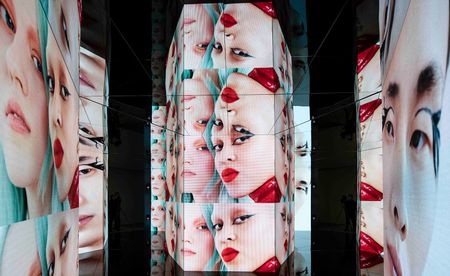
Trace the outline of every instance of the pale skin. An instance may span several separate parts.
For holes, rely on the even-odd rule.
[[[275,255],[275,250],[274,235],[275,237],[274,214],[275,210],[273,204],[248,204],[243,203],[239,204],[214,204],[214,210],[211,217],[216,233],[214,238],[216,249],[224,262],[224,249],[232,248],[240,253],[231,260],[225,261],[224,263],[228,271],[254,271]]]
[[[7,173],[14,186],[26,189],[29,217],[35,217],[49,213],[50,186],[49,184],[44,195],[39,193],[39,180],[45,155],[47,150],[48,126],[47,99],[44,86],[44,78],[42,74],[42,49],[40,49],[38,31],[35,23],[37,19],[35,1],[0,1],[1,18],[0,27],[0,38],[2,42],[0,46],[0,78],[2,85],[3,95],[0,100],[0,108],[4,115],[0,122],[2,130],[0,137],[3,147]]]
[[[383,129],[384,213],[385,229],[385,275],[401,274],[408,275],[420,275],[427,260],[431,237],[433,233],[438,164],[434,160],[439,151],[435,149],[436,137],[433,132],[440,127],[435,114],[440,111],[448,48],[448,32],[449,4],[445,1],[435,3],[412,0],[410,4],[397,45],[394,51],[383,86],[384,113],[386,117]]]

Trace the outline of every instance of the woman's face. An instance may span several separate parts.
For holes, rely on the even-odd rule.
[[[164,244],[163,238],[164,240],[163,233],[164,232],[158,232],[154,234],[153,234],[151,238],[151,249],[160,249],[160,250],[164,249]]]
[[[168,190],[170,195],[173,195],[176,183],[177,171],[177,167],[176,162],[177,164],[176,153],[176,146],[177,148],[175,137],[176,139],[176,137],[175,133],[171,132],[167,132],[167,137],[166,144],[167,142],[166,167],[167,171],[166,172],[166,181]]]
[[[166,116],[163,110],[160,108],[161,109],[157,109],[152,112],[152,123],[159,126],[164,126],[166,121]]]
[[[214,24],[211,18],[208,14],[205,8],[205,5],[199,4],[192,4],[190,5],[185,5],[183,14],[184,18],[181,27],[181,31],[183,32],[184,54],[184,69],[195,69],[200,67],[203,57],[210,42],[213,36],[214,28]]]
[[[184,271],[200,271],[205,269],[205,267],[212,256],[214,251],[214,240],[212,235],[207,226],[205,218],[203,217],[201,204],[184,204],[184,216],[180,217],[180,221],[181,229],[183,229],[183,233],[181,236],[181,243],[177,249],[179,256],[183,256],[184,260]]]
[[[177,235],[178,221],[178,216],[176,208],[176,203],[172,202],[167,202],[166,217],[167,224],[166,225],[165,234],[168,251],[170,256],[174,257],[174,253],[177,246]]]
[[[155,143],[151,145],[151,154],[155,156],[156,157],[162,156],[166,155],[166,151],[164,146],[160,143]]]
[[[308,192],[310,188],[311,178],[311,157],[310,144],[308,141],[307,133],[298,131],[295,135],[295,179],[295,202],[296,210],[299,210],[303,205],[307,198]]]
[[[212,137],[215,153],[215,166],[230,195],[235,198],[239,198],[251,193],[272,177],[274,176],[275,136],[269,133],[274,122],[274,97],[271,92],[249,77],[239,73],[233,73],[228,77],[227,86],[223,88],[215,107],[216,120],[213,127]],[[257,104],[253,103],[258,98]]]
[[[151,137],[153,138],[157,138],[155,139],[161,138],[162,134],[164,133],[164,129],[163,128],[152,124],[151,127]]]
[[[78,84],[80,57],[79,53],[80,41],[80,21],[77,1],[67,0],[57,0],[49,2],[49,9],[48,18],[50,25],[48,34],[53,33],[55,37],[55,47],[62,53],[62,57],[64,60],[64,64],[67,64],[68,70],[67,78],[73,80],[75,86],[78,92],[79,90],[79,82]]]
[[[0,107],[2,114],[0,122],[2,130],[0,136],[3,147],[7,173],[13,184],[19,187],[27,187],[38,182],[44,156],[47,149],[48,123],[47,100],[42,72],[42,53],[40,47],[37,23],[35,1],[17,0],[19,1],[0,1],[0,82],[2,86],[2,96],[0,100]]]
[[[201,136],[205,130],[209,119],[214,111],[214,105],[211,93],[206,87],[203,79],[187,79],[183,81],[183,95],[181,100],[184,110],[183,114],[184,118],[184,131],[185,135],[196,136]]]
[[[165,217],[165,209],[162,203],[162,201],[154,200],[153,199],[151,206],[151,215],[152,213],[151,219],[151,223],[152,227],[156,227],[159,228],[164,227]]]
[[[166,94],[167,96],[171,96],[173,94],[173,90],[175,81],[176,71],[177,47],[176,40],[172,40],[172,42],[170,46],[167,58],[166,70],[165,75],[166,76],[165,81]]]
[[[47,55],[48,77],[48,86],[50,93],[49,109],[50,129],[50,134],[53,151],[54,162],[58,187],[59,200],[62,202],[67,196],[77,170],[78,164],[78,115],[79,111],[78,106],[78,95],[71,77],[54,38],[51,34],[48,37]]]
[[[78,275],[78,210],[75,209],[68,212],[58,214],[50,216],[48,220],[48,230],[46,254],[48,268],[47,269],[49,276],[56,275]]]
[[[214,160],[212,155],[209,151],[206,143],[201,136],[185,136],[184,141],[185,145],[184,150],[184,160],[182,168],[180,168],[184,183],[184,192],[189,193],[196,193],[204,191],[214,174]]]
[[[35,225],[33,221],[29,221],[18,224],[14,224],[9,227],[2,250],[2,258],[0,261],[0,269],[1,275],[41,275],[41,266],[39,258],[35,235]]]
[[[384,113],[385,119],[383,127],[383,171],[385,239],[385,269],[388,274],[399,274],[408,275],[413,273],[420,274],[427,260],[430,242],[433,231],[435,208],[438,165],[438,151],[439,138],[435,136],[439,129],[438,120],[441,107],[443,84],[445,77],[448,48],[448,34],[449,4],[446,0],[438,4],[420,1],[411,1],[405,21],[383,84]]]
[[[275,205],[276,210],[275,214],[276,240],[276,256],[279,262],[282,264],[288,255],[288,251],[290,240],[289,231],[290,219],[290,215],[287,211],[287,203],[279,203]]]
[[[104,93],[105,69],[105,59],[102,58],[83,48],[80,48],[80,74],[79,78],[80,84],[80,95],[85,98],[80,98],[81,102],[79,116],[80,123],[90,124],[92,127],[96,137],[103,137],[103,115]]]
[[[214,30],[215,45],[212,54],[213,62],[215,68],[257,68],[273,67],[272,35],[272,27],[273,21],[271,17],[254,5],[249,3],[243,4],[227,4],[217,23]],[[254,26],[258,26],[258,32],[254,31]]]
[[[92,249],[100,248],[103,243],[103,181],[104,169],[103,156],[103,152],[94,146],[87,146],[80,142],[79,173],[79,179],[80,183],[79,190],[79,245],[81,250],[84,247],[96,247]]]
[[[162,169],[152,169],[151,172],[151,184],[152,194],[153,196],[162,197],[164,193],[166,184],[165,178],[163,173]]]
[[[214,204],[214,209],[211,217],[216,233],[214,240],[216,248],[223,262],[229,271],[254,271],[263,264],[275,255],[274,230],[274,209],[273,204],[245,204]]]

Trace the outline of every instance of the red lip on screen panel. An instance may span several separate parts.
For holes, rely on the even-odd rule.
[[[383,262],[383,258],[381,255],[383,251],[383,247],[375,241],[375,240],[365,233],[361,231],[360,234],[360,262],[361,268],[368,268]]]
[[[221,99],[225,102],[228,103],[232,103],[240,99],[239,98],[239,97],[234,89],[227,87],[225,88],[224,88],[221,95]]]
[[[257,3],[252,3],[260,9],[265,13],[273,18],[277,18],[276,13],[274,8],[272,2],[255,2]]]
[[[240,252],[234,249],[235,248],[228,247],[223,250],[221,254],[224,262],[229,262],[236,258],[239,253]]]
[[[248,76],[256,81],[264,87],[270,91],[274,93],[280,88],[280,82],[277,74],[273,68],[256,68],[251,71],[248,75]]]
[[[175,239],[171,239],[171,244],[172,252],[174,252],[175,247],[174,240]]]
[[[287,253],[288,247],[288,242],[289,241],[285,240],[284,245],[284,249]]]
[[[231,168],[227,168],[223,170],[221,175],[224,182],[229,182],[233,181],[238,175],[239,173],[240,172]]]
[[[223,27],[229,28],[233,26],[238,23],[237,22],[236,19],[232,16],[226,13],[224,13],[220,18],[220,22],[225,26]]]
[[[376,99],[376,100],[366,103],[360,106],[360,122],[364,122],[372,116],[377,108],[381,105],[382,101],[381,99]]]
[[[54,158],[55,166],[57,169],[61,166],[64,155],[64,151],[61,144],[60,140],[57,138],[54,142],[53,148],[54,150]]]
[[[360,197],[362,201],[381,201],[383,198],[383,193],[382,193],[369,184],[364,182],[361,182],[360,185]]]

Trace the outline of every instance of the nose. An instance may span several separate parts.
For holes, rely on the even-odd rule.
[[[395,167],[397,168],[395,172],[390,172],[395,175],[391,184],[392,190],[392,194],[390,210],[394,223],[395,228],[400,234],[401,240],[403,241],[406,239],[408,230],[408,217],[406,203],[406,192],[410,182],[410,172],[408,172],[407,155],[400,151],[397,155],[397,163]]]
[[[62,128],[63,127],[63,123],[61,111],[61,97],[59,94],[58,88],[55,87],[55,90],[52,96],[51,105],[52,108],[51,113],[53,125],[56,127]]]
[[[225,162],[235,161],[237,160],[237,156],[234,151],[232,146],[231,143],[224,143],[222,151],[223,153],[223,157]]]
[[[28,48],[23,37],[22,37],[21,33],[16,33],[16,34],[10,46],[7,50],[6,55],[6,65],[9,72],[12,80],[17,85],[19,90],[26,96],[28,95],[28,90],[26,84],[26,79],[24,73],[34,68],[25,68],[27,64],[31,64],[32,60],[28,52]]]

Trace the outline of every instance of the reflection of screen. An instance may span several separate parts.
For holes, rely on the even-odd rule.
[[[295,196],[296,220],[295,229],[298,231],[311,231],[311,150],[312,144],[310,114],[309,107],[296,106],[294,109],[295,139],[295,168],[296,166],[295,175]]]

